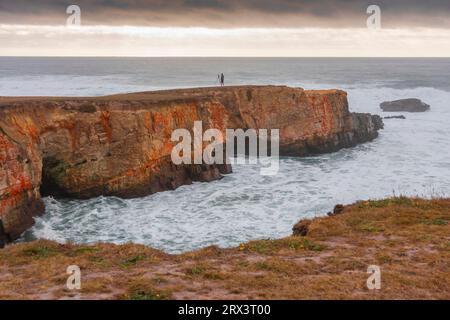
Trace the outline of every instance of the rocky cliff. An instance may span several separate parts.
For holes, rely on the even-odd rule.
[[[266,86],[246,86],[242,87],[210,88],[163,91],[90,98],[56,98],[44,97],[22,98],[0,98],[0,220],[2,233],[0,237],[10,241],[16,238],[34,223],[33,217],[44,212],[41,195],[81,198],[109,195],[124,197],[138,197],[164,190],[169,190],[194,181],[208,181],[219,179],[223,173],[231,173],[231,167],[224,165],[173,165],[170,156],[174,143],[170,140],[173,129],[182,128],[192,130],[194,121],[202,121],[204,130],[210,128],[225,129],[250,128],[280,129],[280,155],[300,156],[334,151],[372,140],[377,137],[383,121],[376,115],[349,113],[346,92],[336,90],[324,91],[307,91],[297,88]]]

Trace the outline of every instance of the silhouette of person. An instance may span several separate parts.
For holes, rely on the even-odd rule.
[[[224,86],[225,80],[224,74],[222,73],[221,72],[220,80],[221,86]]]

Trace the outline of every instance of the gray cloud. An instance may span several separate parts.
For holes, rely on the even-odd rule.
[[[82,9],[82,23],[91,25],[104,24],[110,25],[183,26],[226,27],[364,27],[366,19],[366,8],[371,4],[378,4],[382,10],[382,20],[385,27],[405,27],[413,26],[450,28],[450,7],[449,0],[375,0],[371,1],[359,0],[238,0],[129,0],[125,1],[113,0],[42,0],[38,1],[26,0],[0,0],[0,24],[63,24],[66,18],[65,9],[69,4],[78,4]]]

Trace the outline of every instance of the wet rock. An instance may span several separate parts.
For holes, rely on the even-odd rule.
[[[385,112],[424,112],[430,110],[430,106],[427,104],[418,99],[410,98],[412,99],[404,99],[392,101],[384,102],[380,104],[381,109]]]
[[[385,117],[382,119],[406,119],[406,117],[402,115],[398,116],[391,116]]]
[[[379,130],[384,129],[384,123],[382,119],[379,115],[371,115],[371,119],[374,124],[374,130],[378,132]]]

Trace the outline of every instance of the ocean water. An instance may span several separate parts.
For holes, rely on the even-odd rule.
[[[84,96],[185,87],[214,86],[218,72],[224,72],[227,84],[273,84],[295,86],[310,89],[339,88],[347,91],[351,111],[384,115],[378,107],[382,101],[412,97],[418,98],[431,105],[431,112],[411,114],[405,113],[406,120],[385,120],[385,127],[376,141],[330,154],[304,158],[281,158],[279,174],[272,176],[260,176],[258,165],[234,165],[234,172],[220,181],[209,183],[199,183],[137,199],[124,200],[112,197],[101,197],[85,201],[45,198],[46,214],[23,236],[22,241],[40,238],[52,239],[62,242],[93,243],[101,241],[119,243],[132,242],[141,243],[173,253],[177,253],[212,245],[228,247],[253,239],[284,237],[290,234],[293,224],[303,218],[323,215],[339,203],[349,204],[358,200],[375,199],[395,195],[416,195],[425,197],[450,196],[450,66],[450,59],[290,59],[148,58],[0,58],[0,96],[25,95],[59,95]]]

